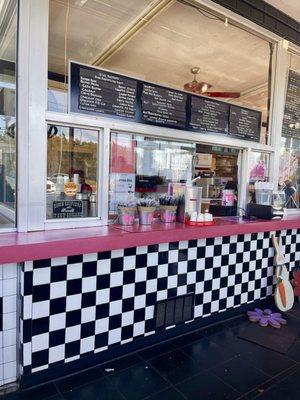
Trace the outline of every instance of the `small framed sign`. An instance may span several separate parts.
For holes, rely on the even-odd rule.
[[[82,217],[82,213],[83,209],[81,200],[63,200],[61,201],[54,201],[53,204],[53,218],[73,218]]]

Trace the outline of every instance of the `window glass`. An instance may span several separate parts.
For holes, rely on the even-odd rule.
[[[47,219],[94,217],[98,216],[97,209],[97,180],[99,135],[97,131],[77,128],[49,125],[48,130],[47,186]]]
[[[16,180],[16,76],[15,72],[17,39],[17,0],[0,1],[0,30],[1,34],[0,43],[0,228],[15,227]]]
[[[194,187],[201,188],[201,212],[210,211],[214,216],[236,215],[237,207],[239,159],[239,150],[220,147],[166,140],[127,133],[112,132],[111,137],[111,153],[109,203],[110,218],[115,216],[119,205],[126,207],[142,199],[159,202],[161,198],[171,194],[175,197],[184,194],[186,182],[195,179]],[[224,205],[224,193],[232,197],[232,204]]]
[[[190,69],[198,66],[200,70],[195,79],[202,84],[199,93],[237,104],[262,111],[261,143],[266,143],[267,139],[272,55],[272,45],[261,38],[234,25],[233,20],[225,21],[224,16],[215,14],[198,4],[192,5],[185,1],[177,1],[154,12],[151,0],[114,0],[109,2],[90,0],[83,1],[69,0],[50,0],[49,47],[49,110],[67,112],[67,64],[70,59],[76,61],[101,67],[144,80],[183,90],[186,84],[194,80]],[[116,47],[121,32],[128,34],[126,42]],[[140,23],[138,29],[131,29],[137,16],[146,23]],[[151,15],[151,22],[146,22]]]
[[[279,188],[285,192],[285,204],[288,209],[296,209],[300,207],[299,201],[300,191],[300,57],[292,54],[290,54],[290,63],[289,76],[287,82],[287,87],[285,108],[281,144],[281,151],[279,177]]]

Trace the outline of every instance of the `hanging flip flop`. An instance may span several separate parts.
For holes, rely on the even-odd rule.
[[[279,310],[284,312],[289,310],[293,307],[294,303],[294,293],[293,288],[289,280],[289,273],[285,265],[284,256],[282,250],[282,244],[281,237],[277,238],[274,233],[272,236],[273,245],[275,250],[275,255],[274,260],[275,266],[276,286],[274,296],[276,305]]]

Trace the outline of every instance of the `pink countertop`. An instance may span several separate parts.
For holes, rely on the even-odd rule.
[[[215,237],[289,229],[300,228],[300,216],[290,216],[278,221],[274,220],[268,221],[264,220],[246,221],[231,217],[216,218],[214,226],[192,227],[181,224],[156,224],[149,226],[121,226],[117,225],[91,228],[82,228],[46,231],[37,232],[0,234],[0,264],[73,255],[82,254],[161,243]]]

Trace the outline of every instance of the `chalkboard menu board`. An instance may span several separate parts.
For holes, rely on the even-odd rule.
[[[131,120],[141,123],[187,130],[202,133],[228,134],[245,140],[260,141],[261,116],[260,112],[202,96],[200,96],[127,77],[94,67],[71,62],[70,67],[69,102],[69,112],[98,115],[102,114],[108,117]]]
[[[232,136],[251,141],[260,141],[261,117],[261,113],[257,111],[239,107],[238,106],[230,105],[229,126],[229,134]]]
[[[290,70],[289,73],[287,89],[286,97],[286,101],[283,122],[282,135],[286,137],[300,138],[300,74],[294,71]]]
[[[142,121],[165,125],[184,128],[186,124],[186,106],[187,96],[185,93],[145,83],[143,83],[141,98]]]
[[[193,129],[198,130],[202,132],[223,133],[225,134],[227,132],[228,126],[229,104],[221,102],[215,101],[201,97],[195,96],[191,96],[191,114],[190,125]]]
[[[136,95],[137,83],[135,80],[117,75],[112,73],[89,67],[81,66],[79,69],[79,74],[77,77],[78,93],[76,93],[77,102],[75,102],[71,98],[71,111],[76,111],[77,108],[79,111],[98,114],[105,114],[133,119],[135,118],[136,106]]]

